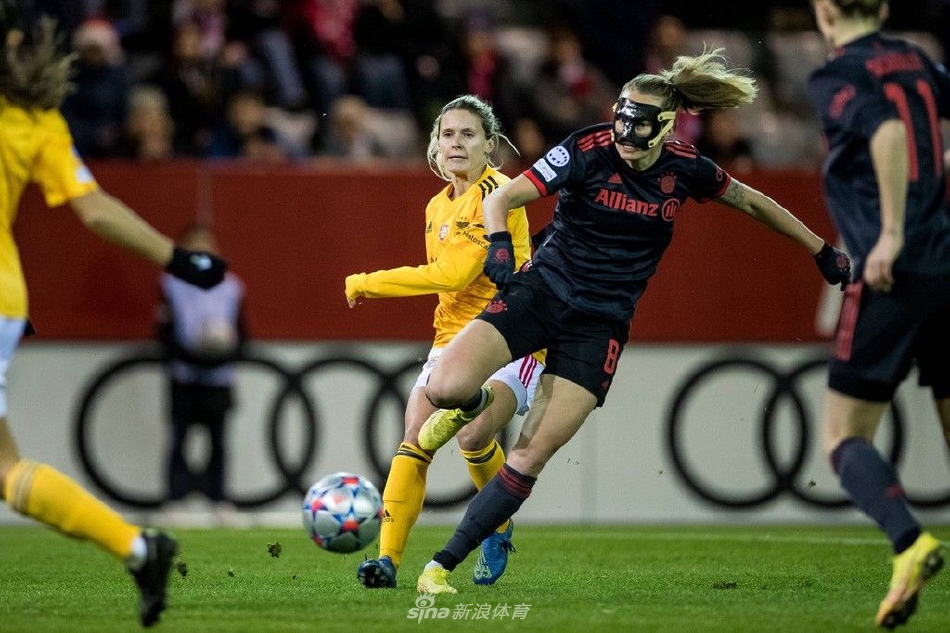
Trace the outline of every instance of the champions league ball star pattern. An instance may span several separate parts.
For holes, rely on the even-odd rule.
[[[312,486],[305,497],[302,509],[303,525],[311,539],[320,547],[326,550],[339,553],[351,553],[362,549],[369,545],[379,534],[383,513],[381,496],[376,487],[361,475],[340,472],[328,475]]]

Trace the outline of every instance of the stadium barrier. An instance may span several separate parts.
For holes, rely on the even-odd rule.
[[[350,311],[343,298],[343,278],[349,273],[424,263],[424,205],[444,184],[424,168],[389,167],[357,170],[331,167],[269,166],[177,162],[150,166],[108,163],[92,166],[101,184],[161,229],[175,235],[196,218],[211,218],[223,252],[248,286],[248,319],[251,333],[259,340],[382,341],[424,341],[431,338],[433,297],[375,301]],[[812,261],[798,246],[728,208],[712,203],[702,205],[691,201],[677,212],[674,241],[637,310],[631,341],[674,342],[736,341],[785,343],[819,341],[814,327],[815,307],[824,284]],[[29,192],[15,229],[31,291],[31,315],[43,340],[131,340],[151,338],[157,292],[154,269],[83,230],[65,207],[48,211],[35,191]],[[835,235],[823,208],[818,175],[811,172],[760,172],[744,175],[742,180],[769,193],[830,241]],[[551,217],[554,200],[549,197],[528,206],[532,230],[539,230]]]

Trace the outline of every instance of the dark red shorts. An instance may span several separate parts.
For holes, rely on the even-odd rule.
[[[832,359],[829,368],[829,387],[846,395],[867,401],[886,402],[892,398],[896,389],[915,364],[919,371],[919,385],[930,387],[937,399],[950,397],[950,275],[932,275],[896,273],[894,289],[889,293],[874,292],[861,281],[848,286],[835,336]]]
[[[619,359],[629,335],[629,322],[604,319],[575,310],[554,294],[539,272],[534,268],[515,274],[511,283],[498,293],[477,318],[492,324],[504,337],[513,358],[518,358],[543,349],[548,349],[544,373],[560,376],[585,388],[597,397],[597,406],[602,406],[613,379]]]

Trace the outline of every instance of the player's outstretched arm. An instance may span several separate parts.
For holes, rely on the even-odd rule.
[[[820,271],[827,281],[832,284],[841,284],[842,290],[850,280],[850,261],[846,254],[833,247],[813,232],[793,214],[772,199],[761,192],[733,179],[718,201],[726,205],[743,212],[780,234],[784,235],[795,241],[812,254]]]
[[[121,201],[101,190],[70,199],[70,205],[86,228],[106,240],[138,255],[165,269],[171,274],[185,281],[204,288],[212,287],[222,280],[227,266],[223,259],[209,253],[188,251],[175,246],[172,240],[155,229]]]
[[[71,207],[87,229],[110,242],[131,251],[161,267],[166,266],[172,259],[174,244],[172,240],[158,232],[121,201],[101,190],[98,190],[70,200]]]
[[[416,267],[407,266],[368,273],[359,273],[345,277],[345,295],[349,306],[354,308],[360,298],[382,298],[407,297],[446,292],[458,292],[468,287],[481,272],[483,261],[474,257],[454,243],[468,240],[465,236],[458,236],[455,240],[444,249],[437,259],[429,264]]]

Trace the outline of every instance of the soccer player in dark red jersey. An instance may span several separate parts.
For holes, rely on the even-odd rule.
[[[950,78],[945,69],[934,64],[917,46],[879,32],[888,10],[887,0],[815,0],[814,6],[818,28],[833,51],[829,61],[812,73],[807,87],[830,148],[823,169],[826,204],[855,263],[855,280],[847,289],[835,337],[825,402],[823,444],[834,468],[855,506],[877,522],[892,543],[895,554],[890,589],[881,604],[875,621],[888,629],[904,623],[915,612],[921,588],[943,565],[941,542],[923,530],[908,506],[895,470],[871,444],[883,412],[914,363],[918,367],[920,384],[931,388],[945,433],[950,437],[950,220],[945,201],[946,183],[940,119],[950,117]]]
[[[427,396],[438,407],[478,410],[482,382],[499,367],[534,350],[548,348],[547,364],[522,434],[499,473],[475,496],[451,540],[426,567],[416,586],[422,593],[454,593],[447,576],[494,528],[512,516],[526,499],[545,464],[575,434],[595,407],[603,405],[627,338],[635,306],[671,240],[676,212],[689,197],[701,202],[715,200],[740,211],[796,242],[812,255],[829,283],[844,285],[850,278],[850,262],[771,198],[739,182],[691,146],[667,139],[679,109],[728,108],[751,102],[757,93],[754,80],[728,68],[718,49],[695,57],[680,57],[669,71],[637,76],[624,86],[614,107],[614,121],[578,130],[520,175],[496,190],[484,200],[484,221],[491,243],[484,271],[501,290],[487,308],[449,343],[427,386]],[[508,211],[555,192],[559,197],[552,222],[529,267],[514,275],[511,237],[507,229]],[[455,412],[445,411],[433,413],[419,432],[420,444],[430,445],[448,441]]]

